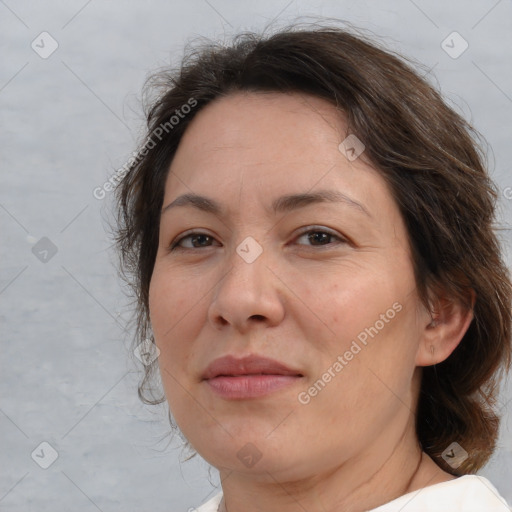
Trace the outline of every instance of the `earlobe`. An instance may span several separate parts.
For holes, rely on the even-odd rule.
[[[472,289],[471,294],[471,306],[467,307],[459,301],[444,298],[437,301],[437,306],[434,311],[430,320],[424,327],[418,348],[416,359],[417,366],[428,366],[437,364],[447,359],[459,344],[467,331],[473,319],[473,309],[475,302],[475,294]]]

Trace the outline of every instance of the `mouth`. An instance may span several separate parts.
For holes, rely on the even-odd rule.
[[[245,399],[262,397],[298,382],[304,376],[300,371],[290,368],[278,361],[260,356],[253,355],[238,359],[230,355],[213,361],[207,368],[203,375],[203,379],[214,393],[226,399]]]

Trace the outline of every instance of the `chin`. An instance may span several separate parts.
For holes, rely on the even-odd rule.
[[[257,475],[261,475],[261,480],[266,482],[270,478],[269,473],[275,479],[284,481],[301,478],[301,467],[307,468],[308,464],[303,451],[296,453],[297,447],[301,443],[294,442],[288,447],[283,439],[268,440],[268,430],[260,436],[253,436],[244,435],[236,436],[222,435],[220,440],[217,436],[215,439],[202,437],[201,441],[193,445],[197,452],[211,465],[220,470],[251,475],[252,479]],[[288,439],[292,439],[291,435]]]

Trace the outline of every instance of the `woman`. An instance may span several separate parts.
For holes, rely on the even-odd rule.
[[[148,404],[168,401],[171,413],[190,446],[221,473],[222,491],[198,509],[202,512],[304,511],[506,511],[508,505],[488,479],[474,475],[490,458],[497,440],[499,419],[492,407],[500,374],[511,367],[511,285],[493,229],[496,194],[469,125],[443,102],[439,94],[402,60],[351,30],[319,26],[287,29],[266,37],[243,33],[227,46],[209,44],[193,50],[178,71],[157,75],[158,96],[150,101],[147,137],[118,189],[119,217],[118,245],[124,270],[139,299],[137,342],[148,337],[161,353],[147,368],[139,393]],[[158,365],[166,397],[143,397]]]

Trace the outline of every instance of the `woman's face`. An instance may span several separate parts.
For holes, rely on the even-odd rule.
[[[357,153],[363,148],[349,137],[345,153],[338,146],[349,134],[334,107],[320,99],[297,94],[236,94],[215,101],[198,113],[184,135],[171,166],[166,185],[157,256],[150,286],[150,311],[153,330],[160,353],[159,364],[167,400],[178,425],[198,453],[216,467],[282,478],[302,478],[352,458],[386,450],[410,418],[418,382],[417,353],[421,335],[430,318],[418,299],[405,226],[383,178]],[[273,368],[274,376],[238,376],[224,368],[224,377],[205,379],[207,367],[214,361],[229,354],[236,358],[255,355],[279,361],[292,371],[287,377]],[[207,201],[183,201],[165,209],[184,193],[203,196],[219,207],[216,212]],[[254,373],[263,368],[238,366],[239,373]],[[287,198],[304,194],[312,197]]]

